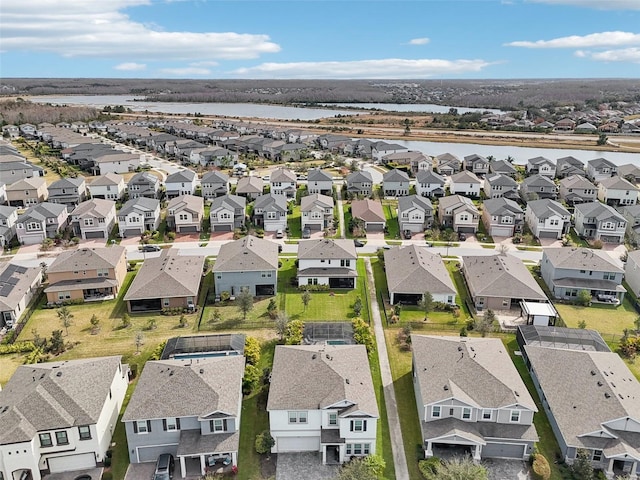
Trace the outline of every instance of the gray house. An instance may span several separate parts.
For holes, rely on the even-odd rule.
[[[440,175],[430,170],[419,170],[416,175],[416,193],[421,196],[425,197],[436,198],[443,197],[445,194],[445,179]]]
[[[407,173],[398,169],[394,169],[383,174],[383,183],[382,187],[384,196],[397,197],[409,195],[409,191],[410,187],[409,182],[409,177]]]
[[[484,157],[480,155],[476,154],[472,154],[464,157],[463,164],[463,169],[471,172],[477,175],[483,175],[489,172],[489,161]]]
[[[241,228],[245,225],[246,198],[236,195],[231,195],[227,194],[216,198],[212,201],[210,209],[210,223],[212,232],[230,232],[237,228]]]
[[[621,212],[627,221],[626,234],[631,245],[640,243],[640,204],[635,205],[623,207],[622,212]]]
[[[571,156],[567,156],[558,159],[556,163],[556,178],[564,178],[568,176],[575,175],[586,176],[585,167],[583,162]]]
[[[147,362],[121,421],[125,424],[130,463],[155,462],[160,454],[169,453],[176,458],[176,474],[183,478],[187,476],[204,476],[208,471],[225,466],[236,466],[239,446],[242,391],[242,382],[246,359],[241,355],[226,355],[214,357],[203,355],[197,358],[166,359]]]
[[[444,153],[435,157],[436,168],[439,174],[444,175],[451,175],[455,173],[460,171],[462,167],[462,163],[460,159],[456,156],[452,154],[448,153]]]
[[[551,160],[541,156],[536,157],[527,160],[526,170],[528,174],[538,174],[552,178],[554,178],[556,174],[556,164]]]
[[[5,246],[9,245],[16,234],[16,223],[18,216],[17,211],[18,211],[17,207],[0,205],[0,247],[4,248]]]
[[[517,174],[517,170],[512,163],[506,160],[497,160],[490,162],[489,168],[491,173],[497,173],[515,178]]]
[[[213,268],[214,276],[215,291],[217,296],[226,291],[232,296],[238,295],[244,288],[248,288],[252,296],[274,296],[277,288],[278,254],[278,245],[271,241],[257,238],[250,235],[241,239],[222,245]]]
[[[528,202],[532,200],[547,199],[555,200],[557,197],[557,186],[551,178],[538,174],[534,174],[524,180],[520,186],[520,195],[525,202]]]
[[[489,173],[484,178],[484,185],[483,189],[487,198],[499,198],[504,197],[512,199],[518,199],[518,183],[510,176],[498,173]]]
[[[486,230],[490,236],[505,237],[510,237],[517,233],[521,233],[523,229],[524,219],[524,213],[521,207],[517,203],[510,199],[502,197],[500,198],[488,199],[483,202],[482,220]]]
[[[76,177],[65,177],[50,184],[48,188],[49,194],[48,201],[52,203],[63,204],[69,207],[69,210],[73,210],[74,207],[83,202],[86,198],[86,185],[85,178],[81,176]]]
[[[422,232],[426,229],[431,227],[434,219],[434,209],[431,201],[427,198],[416,195],[412,195],[398,198],[398,220],[401,231],[410,231],[414,233],[418,233]]]
[[[598,240],[608,243],[623,243],[627,224],[627,220],[611,206],[596,201],[577,205],[574,211],[575,229],[577,233],[589,239]]]
[[[19,242],[24,245],[31,245],[40,243],[46,238],[55,238],[56,234],[63,231],[67,227],[69,214],[65,205],[55,204],[44,202],[39,204],[31,206],[21,215],[16,218],[16,234]]]
[[[627,261],[624,267],[624,278],[636,297],[640,296],[640,250],[629,251],[627,257]]]
[[[253,221],[257,226],[261,226],[266,231],[273,232],[286,229],[287,225],[287,215],[288,207],[286,197],[282,195],[268,194],[261,195],[255,200],[253,212]]]
[[[147,197],[148,198],[160,198],[160,181],[156,176],[148,172],[138,172],[129,180],[127,187],[129,198]]]
[[[604,158],[599,158],[588,161],[586,169],[587,175],[594,183],[597,183],[604,179],[617,175],[617,166],[612,162]]]
[[[229,176],[222,172],[218,171],[209,171],[203,175],[201,180],[202,196],[207,200],[212,200],[215,198],[229,193]]]
[[[119,232],[122,237],[138,236],[147,231],[151,232],[156,231],[159,227],[161,218],[160,211],[160,204],[159,200],[145,197],[140,197],[128,200],[118,212],[118,222]]]
[[[559,192],[560,198],[569,205],[575,205],[581,203],[592,202],[596,200],[597,196],[597,188],[583,175],[575,175],[566,176],[560,181]]]
[[[581,290],[588,290],[595,301],[617,299],[621,304],[626,290],[622,285],[624,270],[608,253],[601,250],[584,248],[568,248],[549,248],[544,250],[542,259],[540,264],[542,277],[551,292],[558,299],[575,300]]]
[[[356,171],[346,176],[346,185],[347,191],[350,195],[368,197],[371,195],[373,186],[373,181],[371,173],[367,171]]]
[[[333,189],[333,178],[329,174],[318,168],[314,169],[309,169],[307,173],[307,185],[308,193],[311,194],[318,193],[331,196]]]

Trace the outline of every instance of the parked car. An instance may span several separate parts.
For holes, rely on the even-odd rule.
[[[412,232],[409,230],[403,230],[403,237],[406,239],[411,239],[412,237]]]
[[[465,241],[466,239],[467,238],[465,233],[462,232],[458,234],[458,237],[460,241]]]
[[[284,233],[282,229],[278,229],[276,232],[275,237],[279,239],[284,237]]]
[[[311,232],[309,227],[305,227],[303,230],[302,234],[302,238],[305,239],[309,239],[311,235]]]
[[[156,464],[153,480],[169,480],[173,478],[173,476],[175,465],[174,457],[170,454],[161,454],[158,458]]]
[[[156,252],[161,250],[161,247],[157,245],[144,245],[139,249],[143,252]]]
[[[357,239],[354,239],[354,246],[357,247],[362,247],[366,244],[361,241]]]

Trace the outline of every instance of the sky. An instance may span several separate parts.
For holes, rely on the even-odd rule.
[[[398,79],[640,78],[640,0],[209,0],[1,0],[0,5],[0,79],[11,77],[225,79],[352,79],[365,78]]]

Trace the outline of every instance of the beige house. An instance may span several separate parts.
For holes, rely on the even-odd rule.
[[[93,198],[78,205],[71,214],[72,220],[72,224],[75,234],[86,240],[97,238],[107,239],[116,222],[116,210],[114,201],[97,198]]]
[[[41,177],[31,177],[29,178],[25,178],[7,186],[6,191],[7,200],[10,206],[22,207],[26,207],[47,201],[48,195],[48,191],[45,179]]]
[[[191,233],[200,232],[201,228],[201,224],[204,217],[204,203],[203,198],[191,195],[181,195],[170,200],[167,209],[167,223],[169,228],[173,229],[178,233]]]
[[[111,299],[116,297],[126,275],[127,270],[126,261],[126,250],[123,246],[114,246],[107,248],[82,248],[77,250],[61,252],[47,270],[49,286],[45,290],[48,303],[58,303],[76,300],[95,301]]]

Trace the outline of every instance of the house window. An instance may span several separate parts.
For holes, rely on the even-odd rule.
[[[485,420],[491,420],[492,415],[492,411],[487,409],[483,409],[482,415],[482,419]]]
[[[108,277],[109,273],[109,269],[97,269],[97,276],[100,277]]]
[[[173,431],[180,430],[180,420],[177,418],[166,418],[168,419],[163,419],[163,429],[166,431]]]
[[[169,307],[170,305],[170,300],[171,299],[165,298],[161,301],[163,301],[163,306],[165,307]]]
[[[92,438],[91,435],[90,427],[88,426],[80,426],[78,427],[79,439],[82,440],[88,440]]]
[[[328,424],[333,426],[337,425],[337,414],[335,413],[330,413],[328,417]]]
[[[595,462],[601,462],[603,457],[603,451],[601,450],[594,450],[593,453],[592,460]]]
[[[210,428],[211,432],[224,432],[225,430],[225,423],[223,419],[213,419],[215,420],[210,420]]]
[[[432,417],[437,418],[439,418],[441,415],[441,407],[439,406],[433,406],[432,409]]]
[[[290,411],[288,415],[289,415],[289,423],[295,423],[306,424],[307,422],[307,412],[305,411]]]
[[[508,299],[503,299],[502,304],[503,307],[508,307],[510,304],[510,300]]]
[[[58,299],[61,300],[67,300],[71,298],[70,293],[69,291],[65,292],[58,292]]]
[[[350,431],[357,432],[366,432],[367,429],[366,420],[352,420],[350,423]]]
[[[616,273],[609,273],[605,272],[603,275],[603,279],[606,280],[615,280]]]
[[[266,218],[269,219],[276,219],[276,212],[267,212],[266,214]]]
[[[69,443],[68,439],[67,432],[63,430],[64,431],[57,431],[55,432],[56,440],[57,445],[68,445]]]
[[[40,444],[42,448],[50,447],[53,445],[51,435],[50,433],[41,433],[40,435],[39,433]]]
[[[363,444],[358,443],[354,444],[346,444],[346,455],[369,455],[370,451],[370,444],[368,443]]]
[[[519,423],[520,419],[520,411],[518,410],[513,410],[511,411],[510,422],[515,423]]]
[[[146,420],[142,420],[134,422],[134,433],[142,434],[146,434],[151,432],[151,428],[150,421]]]
[[[350,259],[341,259],[341,267],[350,267]]]
[[[462,409],[462,419],[470,419],[471,417],[471,409],[466,407]]]
[[[88,218],[84,219],[84,226],[93,226],[94,223],[92,218]]]

